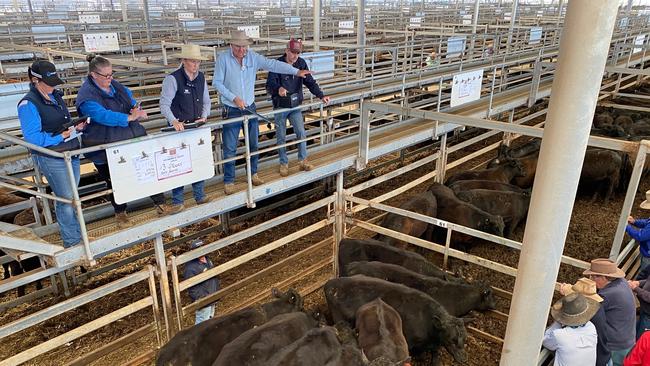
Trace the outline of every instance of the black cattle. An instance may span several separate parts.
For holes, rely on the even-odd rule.
[[[249,307],[221,317],[210,319],[199,324],[179,332],[160,350],[156,363],[157,366],[212,365],[223,347],[244,332],[254,327],[262,325],[274,317],[281,314],[300,311],[303,305],[302,297],[294,290],[290,289],[284,294],[274,289],[273,294],[275,300],[259,306]]]
[[[497,152],[497,157],[488,163],[488,167],[492,167],[503,163],[507,160],[515,158],[520,158],[529,155],[533,153],[538,153],[540,149],[541,145],[541,139],[533,139],[524,144],[519,146],[513,147],[508,146],[502,143],[499,146]]]
[[[393,362],[406,362],[409,358],[408,345],[403,333],[402,320],[398,312],[379,298],[374,300],[360,307],[357,311],[355,317],[355,326],[358,333],[358,338],[359,346],[370,362],[381,357]]]
[[[634,121],[630,116],[624,115],[618,115],[620,116],[616,117],[613,123],[614,126],[618,126],[622,128],[625,132],[626,131],[631,127],[634,125]]]
[[[639,122],[630,126],[626,131],[632,136],[645,136],[650,135],[650,123],[644,122]]]
[[[312,318],[308,316],[303,312],[294,312],[285,314],[278,315],[266,323],[248,330],[243,333],[223,347],[216,360],[214,361],[213,366],[230,366],[235,365],[258,366],[263,366],[267,365],[269,359],[278,351],[303,337],[307,331],[315,327],[316,323]]]
[[[614,188],[618,186],[621,172],[624,166],[623,162],[623,158],[620,153],[613,151],[601,149],[588,149],[585,154],[584,161],[580,177],[580,183],[595,188],[592,201],[596,201],[599,191],[598,186],[604,187],[605,194],[604,195],[605,203],[608,203],[613,192]]]
[[[403,323],[403,331],[412,354],[417,354],[429,350],[434,352],[443,345],[456,361],[465,362],[467,357],[464,347],[466,333],[463,320],[452,316],[437,302],[422,292],[403,285],[389,282],[379,279],[358,275],[353,277],[338,278],[330,280],[324,285],[325,296],[334,321],[354,322],[356,313],[359,308],[370,301],[380,298],[395,309],[399,313]]]
[[[521,165],[517,160],[509,159],[494,167],[490,168],[467,171],[460,172],[451,176],[446,180],[446,184],[449,185],[457,181],[464,180],[490,180],[509,183],[516,177],[523,176],[524,173]]]
[[[273,354],[266,364],[270,366],[364,366],[363,356],[357,346],[342,344],[337,337],[337,332],[333,327],[325,327],[310,329],[303,337]]]
[[[614,123],[614,119],[609,112],[603,112],[598,114],[597,113],[594,117],[593,122],[594,127],[599,128],[600,128],[604,125],[611,125]]]
[[[457,198],[451,189],[439,183],[435,183],[427,189],[436,195],[438,206],[438,218],[444,220],[499,236],[503,236],[504,224],[503,218],[499,216],[493,215]],[[472,237],[464,234],[454,233],[455,242],[460,242],[471,245],[475,239]],[[437,235],[444,235],[446,230],[436,229]]]
[[[502,165],[511,160],[516,160],[520,165],[523,172],[519,175],[514,177],[509,183],[510,183],[524,189],[532,187],[537,166],[539,151],[539,145],[542,141],[536,140],[532,141],[539,143],[531,145],[537,149],[523,149],[520,151],[529,152],[525,155],[521,156],[510,156],[511,152],[507,152],[507,157],[506,159],[498,157],[488,163],[488,168],[495,168]]]
[[[451,316],[464,316],[472,310],[484,311],[495,308],[496,304],[491,287],[479,282],[470,284],[462,283],[455,283],[419,274],[399,266],[380,262],[354,262],[347,265],[347,271],[350,276],[357,275],[363,275],[401,284],[425,293],[441,304]]]
[[[42,268],[39,257],[35,256],[19,261],[15,261],[15,260],[2,264],[3,270],[3,278],[6,280],[13,276],[17,276],[26,272]],[[17,288],[17,296],[20,297],[24,296],[26,293],[26,286],[22,285]],[[41,280],[37,280],[35,283],[36,289],[39,290],[43,288]],[[0,256],[6,255],[5,251],[0,250]]]
[[[451,281],[464,281],[448,274],[443,270],[433,264],[417,253],[393,247],[379,241],[371,239],[348,239],[340,240],[338,253],[340,276],[347,276],[346,267],[348,263],[359,261],[376,261],[398,265],[402,266],[412,271],[426,275]]]
[[[393,213],[388,213],[382,221],[380,226],[419,238],[431,237],[425,233],[429,227],[428,223],[417,220]],[[399,207],[403,209],[431,217],[435,217],[437,212],[436,197],[430,192],[423,192],[412,197]],[[402,249],[406,249],[408,242],[380,234],[377,234],[376,239],[397,247]]]
[[[511,237],[515,229],[526,219],[530,201],[530,193],[525,193],[507,192],[482,189],[477,189],[473,190],[463,191],[457,193],[458,198],[494,215],[502,216],[505,225],[504,234],[507,237]]]
[[[461,191],[465,191],[475,189],[486,189],[500,191],[515,192],[520,193],[529,192],[528,190],[524,189],[512,184],[500,182],[491,181],[487,180],[464,180],[460,181],[456,181],[448,187],[453,190],[456,194]]]
[[[626,137],[629,135],[623,127],[616,125],[612,125],[604,124],[597,128],[591,128],[591,134],[593,135],[618,138],[616,137]]]

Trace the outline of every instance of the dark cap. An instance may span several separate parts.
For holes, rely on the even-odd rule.
[[[292,51],[296,51],[296,53],[302,52],[303,47],[302,42],[300,39],[295,39],[291,38],[287,45],[287,48]]]
[[[60,79],[57,73],[55,65],[48,61],[43,60],[39,60],[32,63],[28,70],[29,75],[37,78],[41,80],[46,84],[52,87],[59,85],[64,84],[64,81]]]
[[[190,249],[195,249],[203,245],[204,244],[202,240],[198,239],[194,240],[193,240],[190,245]]]

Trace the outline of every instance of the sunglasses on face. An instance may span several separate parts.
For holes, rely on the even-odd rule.
[[[115,73],[113,72],[112,72],[109,74],[102,74],[98,72],[93,72],[96,74],[106,79],[112,79]]]

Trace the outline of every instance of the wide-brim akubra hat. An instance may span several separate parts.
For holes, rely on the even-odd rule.
[[[579,293],[574,293],[564,297],[556,302],[551,309],[551,315],[560,324],[568,326],[578,326],[587,323],[596,313],[600,307],[600,303]]]
[[[245,32],[240,30],[234,30],[230,32],[230,36],[228,39],[230,44],[233,44],[239,46],[248,46],[250,45],[254,42],[251,38],[247,36]]]
[[[600,303],[603,301],[603,298],[597,294],[597,287],[594,281],[587,278],[581,278],[576,281],[576,283],[571,286],[567,289],[567,293],[564,295],[568,295],[574,293],[579,293],[588,298],[590,298]]]
[[[204,61],[209,59],[201,53],[200,46],[195,44],[183,44],[181,49],[181,53],[174,55],[178,58],[182,59],[199,60]]]
[[[646,200],[645,200],[640,204],[640,208],[648,210],[650,210],[650,191],[646,191]]]
[[[625,272],[618,268],[616,264],[612,260],[602,258],[598,258],[591,261],[590,268],[584,271],[583,274],[588,276],[591,275],[597,275],[615,278],[625,278]]]

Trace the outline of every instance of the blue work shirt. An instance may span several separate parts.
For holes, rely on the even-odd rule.
[[[237,107],[234,103],[235,97],[239,96],[248,107],[255,102],[254,91],[257,70],[266,70],[281,74],[297,75],[299,70],[284,62],[267,58],[249,49],[243,59],[241,66],[232,53],[232,48],[220,53],[215,63],[215,67],[213,81],[213,86],[220,94],[222,103],[231,107]]]
[[[129,125],[128,114],[112,111],[105,108],[100,103],[93,101],[84,101],[79,107],[78,115],[86,116],[91,118],[91,123],[96,123],[111,127],[126,127]],[[131,105],[135,106],[137,102],[133,97],[132,93],[126,86],[125,89],[131,101]],[[100,89],[101,92],[113,96],[116,92],[112,84],[110,87],[110,93],[106,93],[106,91]]]
[[[40,115],[35,105],[31,102],[27,100],[23,100],[18,106],[18,116],[25,141],[43,147],[53,146],[61,143],[64,139],[62,134],[53,135],[42,130],[41,119]],[[57,103],[53,95],[49,94],[50,99],[53,103]]]
[[[650,223],[650,219],[637,219],[630,225],[629,223],[626,227],[626,233],[632,238],[638,242],[641,254],[645,257],[650,257],[650,225],[647,225]],[[636,229],[635,227],[640,228]]]

